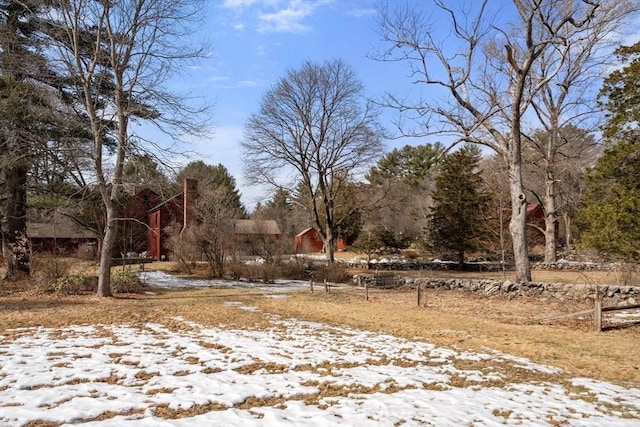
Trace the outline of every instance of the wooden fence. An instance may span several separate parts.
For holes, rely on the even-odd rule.
[[[603,329],[603,313],[630,310],[640,309],[640,304],[610,307],[602,307],[602,296],[598,288],[596,288],[596,292],[594,298],[594,308],[551,317],[543,318],[537,320],[537,323],[547,322],[585,315],[589,315],[593,314],[594,320],[594,327],[597,332],[601,332]]]
[[[533,322],[540,323],[580,316],[593,314],[595,330],[599,332],[603,331],[603,313],[628,310],[640,310],[640,304],[610,307],[602,307],[602,295],[597,287],[594,299],[594,308],[556,316],[539,319]],[[381,291],[388,290],[398,285],[397,278],[394,273],[386,272],[378,272],[371,275],[359,277],[358,283],[360,288],[364,289],[364,297],[365,301],[369,301],[369,293],[372,288]],[[416,293],[416,303],[418,307],[426,306],[425,289],[419,285],[415,287]],[[330,293],[333,286],[325,280],[323,286],[326,293]],[[310,280],[310,287],[311,293],[314,293],[314,281]]]
[[[595,307],[594,320],[595,330],[599,332],[603,329],[602,323],[603,319],[603,312],[612,312],[619,311],[640,309],[640,304],[632,305],[612,307],[602,307],[602,301],[599,299],[595,299]]]

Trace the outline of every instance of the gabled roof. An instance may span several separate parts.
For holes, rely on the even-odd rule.
[[[252,235],[280,235],[281,233],[279,226],[275,220],[258,220],[238,219],[233,221],[235,234]]]
[[[27,224],[27,236],[30,238],[36,238],[51,239],[56,238],[79,239],[96,239],[97,237],[96,233],[77,224],[70,218],[59,215],[56,215],[52,221],[48,222],[32,222],[30,220]]]
[[[296,237],[300,237],[308,233],[313,230],[313,231],[317,231],[312,227],[311,227],[302,231],[295,236]]]
[[[157,210],[161,208],[163,206],[167,205],[171,203],[174,203],[180,206],[182,206],[183,201],[182,200],[183,194],[182,192],[168,199],[149,209],[148,212],[152,212]]]

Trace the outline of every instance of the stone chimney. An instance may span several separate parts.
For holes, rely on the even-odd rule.
[[[187,228],[194,223],[195,219],[195,211],[194,211],[196,200],[198,196],[197,189],[197,185],[198,181],[196,179],[186,178],[184,182],[183,197],[183,230]]]

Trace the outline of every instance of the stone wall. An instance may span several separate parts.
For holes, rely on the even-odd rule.
[[[439,271],[454,270],[458,269],[458,264],[454,262],[442,261],[429,261],[418,259],[411,260],[402,258],[390,259],[373,260],[369,264],[369,268],[373,270],[392,271],[390,270],[403,271],[420,270]],[[610,263],[576,262],[562,260],[554,263],[542,263],[544,262],[531,263],[531,269],[536,270],[560,270],[583,271],[613,271],[620,268],[620,264]],[[465,271],[500,271],[504,269],[508,270],[513,269],[513,265],[509,264],[505,265],[499,262],[467,262],[465,265]],[[351,268],[367,269],[367,264],[366,260],[356,258],[351,260],[341,261]]]
[[[404,284],[413,288],[419,286],[429,289],[458,290],[466,290],[481,293],[485,295],[500,295],[508,297],[517,297],[521,296],[534,297],[552,297],[560,300],[571,299],[576,300],[593,299],[596,289],[596,285],[530,282],[524,283],[514,283],[508,280],[475,279],[419,278],[407,278]],[[640,286],[598,285],[599,292],[605,300],[617,305],[634,305],[640,303]]]

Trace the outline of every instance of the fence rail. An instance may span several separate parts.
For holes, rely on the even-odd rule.
[[[602,295],[597,287],[594,299],[594,308],[550,317],[541,318],[533,320],[534,323],[543,323],[580,316],[593,314],[595,330],[599,332],[603,330],[603,313],[630,310],[640,310],[640,304],[636,304],[619,306],[602,307]],[[359,289],[363,291],[365,301],[369,301],[370,292],[375,291],[375,293],[389,291],[398,284],[396,275],[388,272],[378,272],[373,274],[358,276],[358,287],[351,289],[357,290]],[[416,305],[421,308],[426,306],[426,288],[418,284],[415,288]],[[330,293],[333,285],[324,281],[324,288],[325,293]],[[311,292],[314,293],[314,283],[311,279],[310,284]],[[340,291],[344,291],[344,287],[338,287]]]
[[[611,312],[629,310],[640,309],[640,305],[631,305],[611,307],[602,307],[602,300],[596,296],[595,303],[594,324],[595,330],[599,332],[603,329],[602,322],[603,324],[603,312]]]

